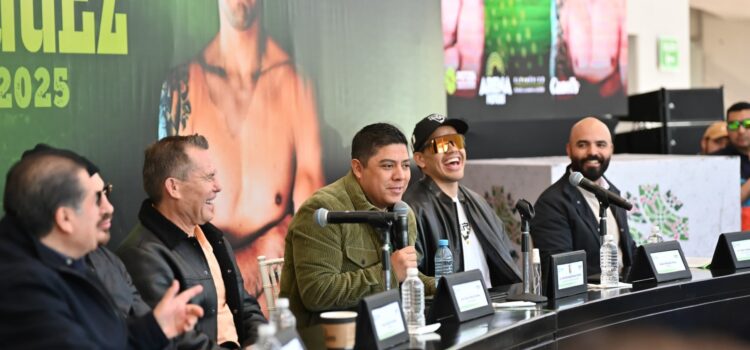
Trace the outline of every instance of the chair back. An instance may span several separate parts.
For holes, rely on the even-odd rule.
[[[257,256],[260,272],[262,279],[263,289],[267,304],[269,315],[271,311],[275,310],[276,306],[276,300],[278,297],[280,290],[281,273],[282,271],[284,260],[283,258],[268,259],[264,256]]]

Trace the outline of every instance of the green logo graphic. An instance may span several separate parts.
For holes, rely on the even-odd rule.
[[[639,185],[639,196],[637,197],[626,191],[625,197],[628,201],[632,202],[634,206],[632,210],[628,213],[628,220],[630,229],[630,233],[633,238],[639,245],[645,242],[650,232],[650,227],[654,225],[659,226],[661,235],[664,239],[673,240],[689,240],[689,233],[688,218],[677,215],[684,204],[669,190],[664,194],[661,193],[658,184],[654,185]],[[643,232],[637,229],[636,226],[646,227],[647,231]]]

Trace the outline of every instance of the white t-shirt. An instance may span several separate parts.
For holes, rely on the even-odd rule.
[[[464,271],[478,269],[481,273],[485,282],[486,289],[492,287],[488,265],[481,245],[468,220],[463,207],[457,198],[452,198],[457,207],[457,211],[462,245],[464,267]]]

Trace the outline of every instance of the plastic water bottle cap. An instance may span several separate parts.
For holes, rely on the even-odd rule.
[[[438,246],[441,247],[447,247],[448,245],[448,240],[446,239],[440,239],[438,243]]]
[[[418,269],[413,267],[411,268],[407,268],[407,277],[418,276]]]
[[[532,252],[532,263],[541,263],[539,248],[534,248]]]
[[[276,301],[276,307],[279,308],[288,308],[289,306],[289,299],[287,298],[278,298]]]

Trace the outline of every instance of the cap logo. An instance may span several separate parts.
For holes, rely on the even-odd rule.
[[[433,114],[427,117],[430,120],[435,121],[442,124],[445,121],[446,117],[442,115],[437,114]]]

